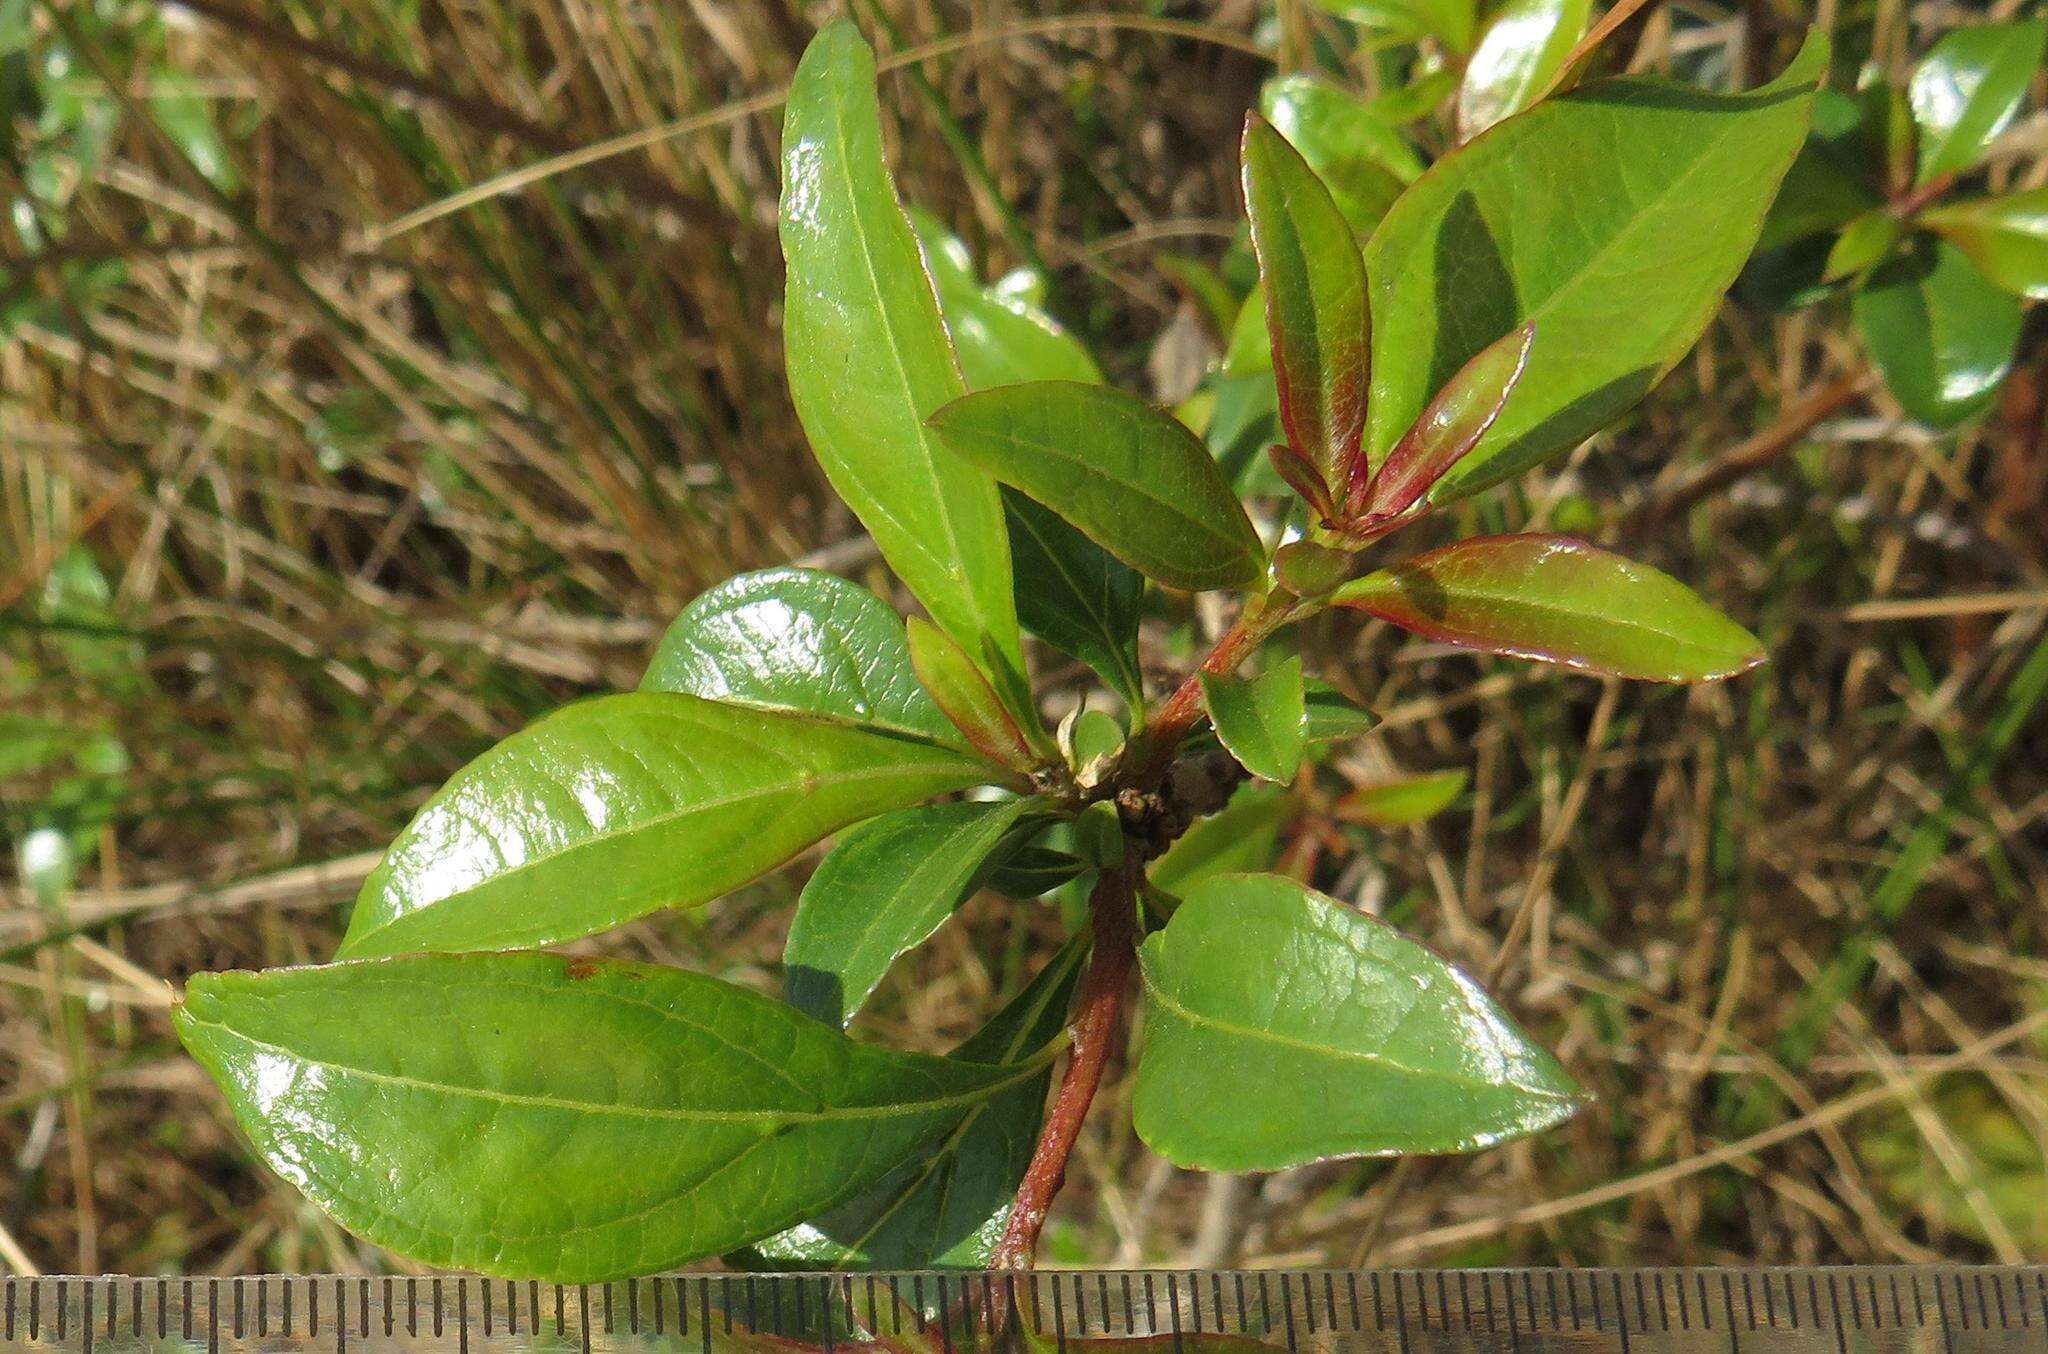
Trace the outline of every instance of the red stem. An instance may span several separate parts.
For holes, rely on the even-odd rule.
[[[1156,711],[1145,732],[1143,748],[1130,781],[1138,788],[1151,788],[1163,778],[1179,745],[1204,710],[1200,675],[1220,676],[1229,674],[1289,617],[1294,602],[1276,597],[1249,603],[1194,674],[1189,675]]]
[[[989,1263],[992,1269],[1029,1269],[1047,1212],[1064,1181],[1066,1165],[1114,1048],[1118,1045],[1122,1010],[1135,955],[1135,865],[1127,861],[1122,867],[1102,873],[1092,893],[1093,948],[1080,993],[1067,1066],[1030,1163],[1017,1192],[1003,1236]]]

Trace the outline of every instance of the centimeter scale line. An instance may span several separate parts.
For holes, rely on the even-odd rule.
[[[907,1354],[992,1350],[1072,1354],[1257,1354],[1262,1351],[1398,1354],[1905,1354],[2048,1354],[2048,1267],[1925,1267],[1736,1269],[1534,1269],[1330,1271],[1042,1271],[1034,1273],[692,1274],[573,1286],[461,1276],[38,1277],[0,1281],[0,1349],[72,1351],[193,1350],[662,1350],[762,1354],[812,1349]]]

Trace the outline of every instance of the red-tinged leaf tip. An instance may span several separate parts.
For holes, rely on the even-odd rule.
[[[1598,674],[1653,681],[1694,682],[1728,678],[1757,666],[1765,656],[1757,639],[1668,575],[1568,536],[1535,533],[1470,539],[1437,549],[1347,584],[1331,596],[1334,602],[1370,613],[1431,640],[1491,653],[1548,662]]]
[[[991,684],[964,648],[945,632],[919,616],[905,622],[912,668],[920,684],[973,748],[996,764],[1028,774],[1040,763],[1025,736],[1003,706]]]
[[[1391,518],[1406,512],[1420,502],[1429,489],[1477,445],[1502,412],[1526,367],[1537,329],[1533,319],[1481,350],[1448,381],[1388,455],[1383,466],[1371,477],[1353,476],[1349,501],[1353,516]]]
[[[1329,521],[1334,517],[1335,509],[1330,490],[1317,470],[1297,451],[1287,444],[1275,443],[1268,446],[1268,456],[1276,472],[1310,507],[1321,520]]]

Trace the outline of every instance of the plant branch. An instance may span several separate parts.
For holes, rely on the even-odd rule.
[[[1233,672],[1257,647],[1296,615],[1300,602],[1290,594],[1278,591],[1249,603],[1196,670],[1188,676],[1156,712],[1133,761],[1133,772],[1125,781],[1134,788],[1149,789],[1162,781],[1170,768],[1175,751],[1203,711],[1201,675],[1222,676]]]
[[[1066,1166],[1112,1052],[1120,1042],[1122,1012],[1135,953],[1136,929],[1135,902],[1136,861],[1127,856],[1124,865],[1101,874],[1091,895],[1093,947],[1080,992],[1069,1060],[1032,1158],[1014,1200],[1003,1236],[991,1257],[991,1269],[1029,1269],[1049,1206],[1065,1181]]]

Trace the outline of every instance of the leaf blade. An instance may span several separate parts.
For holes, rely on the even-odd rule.
[[[1509,0],[1495,15],[1466,65],[1458,100],[1458,140],[1468,141],[1491,126],[1531,106],[1562,67],[1585,28],[1590,14],[1590,0]]]
[[[1982,274],[2011,294],[2037,300],[2048,299],[2048,186],[2016,193],[1950,205],[1927,212],[1919,219],[1964,253]]]
[[[1916,183],[1923,185],[1941,176],[1966,171],[2013,118],[2048,45],[2048,19],[1957,28],[1943,35],[1916,69],[1908,84],[1908,101],[1920,133]]]
[[[1199,678],[1212,724],[1225,748],[1255,776],[1283,785],[1294,780],[1306,750],[1307,718],[1300,656],[1293,653],[1271,664],[1260,676],[1245,679],[1201,673]]]
[[[1989,405],[2011,364],[2022,326],[2021,303],[1980,274],[1960,251],[1943,240],[1879,267],[1858,291],[1851,306],[1856,326],[1888,389],[1912,417],[1936,429],[1954,427]]]
[[[676,693],[631,693],[574,704],[502,742],[460,771],[422,807],[363,885],[339,954],[365,958],[413,950],[512,949],[584,936],[661,907],[699,904],[752,879],[850,822],[989,780],[993,769],[960,751],[775,711],[718,703]]]

